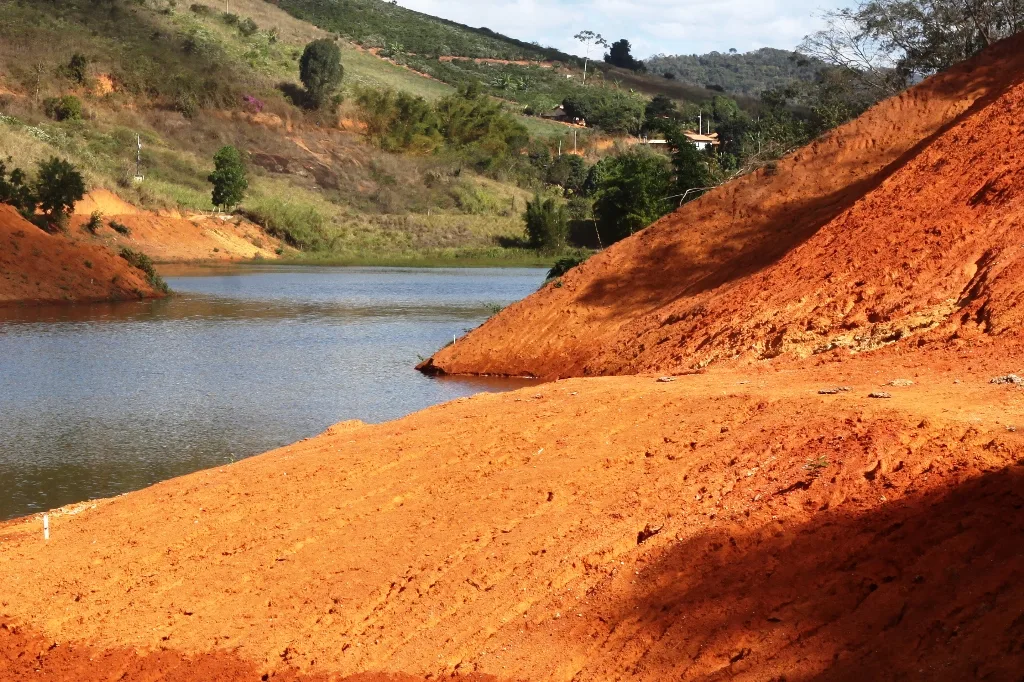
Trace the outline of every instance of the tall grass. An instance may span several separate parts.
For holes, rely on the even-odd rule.
[[[263,227],[266,232],[281,239],[295,248],[312,251],[321,251],[330,249],[338,234],[332,229],[330,218],[313,205],[307,202],[281,199],[277,196],[262,196],[246,202],[244,212],[254,222]]]

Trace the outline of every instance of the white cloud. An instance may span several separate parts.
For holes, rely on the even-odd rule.
[[[601,33],[610,41],[625,38],[631,41],[635,56],[644,57],[657,53],[676,54],[705,53],[714,50],[725,52],[732,47],[744,52],[766,46],[792,50],[809,33],[820,25],[816,16],[821,10],[847,5],[850,0],[721,0],[716,2],[661,0],[398,0],[404,7],[478,27],[484,26],[522,40],[534,41],[578,54],[582,48],[571,37],[581,30],[588,29]]]

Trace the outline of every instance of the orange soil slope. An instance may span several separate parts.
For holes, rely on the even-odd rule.
[[[1022,248],[1024,236],[1024,35],[1005,41],[978,58],[873,108],[867,114],[769,168],[720,188],[600,254],[562,278],[562,287],[548,286],[436,355],[426,368],[435,372],[554,376],[684,371],[730,357],[769,358],[784,354],[801,357],[833,349],[867,350],[924,333],[933,341],[978,333],[998,334],[1015,329],[1022,320],[1016,304],[1024,296]]]
[[[47,234],[24,219],[10,206],[0,204],[0,305],[15,303],[74,302],[133,299],[159,296],[148,283],[145,274],[131,267],[113,251],[104,247],[73,240],[64,236]]]
[[[257,679],[248,671],[340,676],[369,671],[437,677],[474,671],[507,680],[714,680],[1017,679],[1024,663],[1024,443],[1012,429],[1020,420],[1024,391],[986,381],[999,366],[952,354],[932,370],[896,365],[880,376],[866,360],[845,362],[842,371],[768,372],[718,369],[665,384],[639,377],[567,380],[513,393],[464,399],[379,426],[343,423],[324,435],[251,460],[160,484],[143,491],[52,514],[50,541],[44,544],[39,516],[0,525],[0,659],[16,670],[50,670],[52,680],[111,680],[111,669],[80,666],[84,651],[139,673],[130,679],[159,679],[154,672],[200,656],[207,669],[235,669],[238,679]],[[901,376],[916,380],[885,401],[866,397],[878,385]],[[834,396],[818,395],[818,388],[840,381],[854,390]],[[949,368],[971,366],[958,384]]]
[[[123,245],[143,252],[158,262],[209,261],[227,261],[257,258],[271,260],[279,257],[276,251],[281,245],[281,241],[268,235],[258,226],[246,220],[235,218],[226,219],[198,214],[184,218],[177,213],[157,214],[138,208],[124,201],[109,191],[100,189],[89,193],[75,208],[75,215],[72,219],[72,230],[75,235],[86,239],[83,227],[94,210],[103,214],[103,225],[93,240],[116,248]],[[111,218],[132,230],[129,236],[121,235],[108,226]]]

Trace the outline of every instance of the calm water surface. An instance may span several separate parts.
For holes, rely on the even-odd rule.
[[[419,356],[426,356],[487,318],[496,307],[522,298],[538,288],[545,271],[534,269],[470,269],[297,268],[256,266],[168,271],[168,282],[179,295],[163,301],[0,310],[0,520],[83,500],[114,495],[178,475],[250,456],[319,433],[332,424],[349,418],[380,423],[440,402],[475,393],[523,387],[526,381],[431,379],[413,370]]]

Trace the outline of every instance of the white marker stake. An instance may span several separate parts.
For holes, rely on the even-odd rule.
[[[48,514],[44,514],[43,519],[43,526],[44,540],[47,541],[49,540],[49,518]]]

